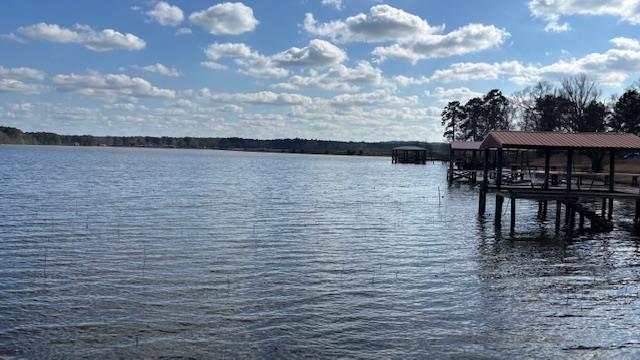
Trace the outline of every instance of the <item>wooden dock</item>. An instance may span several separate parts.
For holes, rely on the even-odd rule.
[[[479,215],[484,216],[486,209],[486,198],[488,193],[495,193],[495,227],[501,227],[502,210],[505,198],[510,200],[510,230],[512,234],[515,230],[517,201],[521,199],[537,201],[539,217],[547,217],[548,203],[555,202],[556,211],[555,228],[558,232],[561,227],[561,213],[564,206],[566,230],[572,231],[576,225],[576,215],[579,215],[578,228],[585,229],[585,221],[589,220],[591,231],[608,231],[613,229],[613,201],[635,201],[635,210],[634,223],[637,228],[640,224],[640,194],[628,188],[615,188],[615,169],[616,151],[628,151],[640,149],[640,137],[630,134],[586,133],[541,133],[509,132],[490,132],[479,147],[484,154],[482,182],[480,187],[479,206]],[[593,189],[593,182],[586,190],[581,187],[582,177],[593,176],[593,173],[573,173],[573,154],[575,150],[609,152],[609,171],[604,180],[603,185]],[[503,149],[532,149],[544,151],[545,159],[542,184],[536,184],[533,179],[539,172],[530,173],[528,185],[524,178],[524,173],[520,171],[503,171]],[[550,157],[552,151],[566,151],[566,168],[564,172],[550,171]],[[600,214],[580,203],[586,200],[602,202]],[[490,151],[495,151],[495,174],[491,185],[489,175]],[[564,184],[558,179],[564,174]],[[574,179],[579,179],[576,185]],[[637,177],[634,182],[637,186]],[[638,174],[627,174],[633,176]]]

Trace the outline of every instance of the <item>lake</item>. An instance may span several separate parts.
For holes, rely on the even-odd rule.
[[[152,357],[237,358],[359,358],[463,357],[468,358],[640,357],[640,237],[631,230],[633,204],[616,207],[616,229],[610,233],[554,237],[552,222],[536,220],[537,205],[522,200],[518,205],[518,236],[508,236],[508,216],[503,216],[503,230],[496,232],[493,225],[493,202],[489,200],[486,220],[477,217],[477,190],[465,185],[446,185],[446,164],[392,165],[390,158],[247,153],[205,150],[0,146],[0,358],[127,358]]]

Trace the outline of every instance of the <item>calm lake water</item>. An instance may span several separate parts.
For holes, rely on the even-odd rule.
[[[493,229],[493,202],[489,202],[487,219],[477,217],[477,192],[464,185],[447,187],[444,164],[392,165],[388,158],[239,153],[222,151],[0,146],[0,358],[137,358],[141,357],[248,358],[403,358],[426,357],[514,358],[533,357],[640,357],[640,238],[630,231],[632,204],[617,207],[616,230],[611,233],[554,238],[553,225],[535,220],[536,206],[523,201],[519,204],[517,238],[508,237],[508,216],[504,216],[503,234]]]

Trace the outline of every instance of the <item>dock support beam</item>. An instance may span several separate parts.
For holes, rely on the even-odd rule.
[[[499,228],[501,226],[502,206],[504,201],[504,197],[500,194],[496,194],[496,198],[495,217],[495,226]]]
[[[566,188],[567,192],[571,192],[572,178],[573,157],[573,150],[568,148],[567,153],[567,157],[566,178]]]
[[[516,211],[516,201],[515,197],[511,196],[510,199],[511,205],[510,228],[510,232],[512,235],[515,231]]]
[[[615,174],[615,151],[610,151],[609,172],[609,192],[614,192],[615,190],[615,186],[614,188],[615,182],[614,176]],[[610,221],[612,219],[613,205],[613,198],[609,198],[609,204],[607,217]]]
[[[484,149],[483,173],[483,177],[481,186],[480,190],[479,203],[479,214],[484,216],[486,209],[486,197],[488,189],[488,178],[489,156],[489,149]]]
[[[549,189],[549,185],[550,163],[550,149],[545,149],[545,157],[544,180],[543,187],[544,191]],[[544,220],[545,219],[547,215],[548,200],[543,200],[542,207],[542,212],[541,216]]]
[[[501,189],[502,180],[503,156],[503,151],[500,147],[498,150],[497,148],[496,172],[496,185],[497,191]]]
[[[560,228],[561,214],[562,204],[560,200],[557,200],[556,202],[556,206],[555,225],[555,231],[558,232],[559,232]]]

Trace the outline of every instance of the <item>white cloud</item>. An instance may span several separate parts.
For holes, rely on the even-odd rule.
[[[23,82],[19,80],[3,78],[4,79],[0,79],[0,93],[5,92],[13,92],[27,94],[33,94],[40,93],[45,87],[41,85],[37,84],[32,84]]]
[[[180,29],[176,30],[175,35],[178,36],[188,35],[192,34],[192,30],[191,29],[187,27],[182,27],[184,28],[178,28]]]
[[[207,88],[202,88],[199,93],[200,97],[216,102],[236,104],[242,103],[264,105],[297,105],[310,104],[312,99],[304,95],[288,93],[277,93],[269,91],[264,91],[252,93],[213,93]]]
[[[60,43],[72,43],[81,44],[87,48],[94,51],[107,51],[116,49],[135,50],[141,50],[147,45],[141,38],[129,33],[124,34],[111,29],[96,31],[87,25],[76,25],[73,30],[55,24],[39,23],[28,26],[18,28],[17,32],[25,37],[36,40],[43,40]]]
[[[437,87],[431,91],[426,91],[425,94],[426,96],[435,98],[440,102],[447,102],[456,100],[461,102],[465,102],[471,98],[478,97],[482,96],[483,94],[479,92],[474,91],[466,87],[450,88]]]
[[[183,11],[179,7],[175,6],[163,1],[157,2],[154,8],[146,12],[146,14],[160,24],[164,26],[177,26],[183,21],[184,17]]]
[[[240,3],[234,3],[226,2],[220,4],[214,5],[205,10],[192,13],[189,17],[190,22],[201,27],[215,35],[235,35],[247,32],[253,31],[260,22],[254,16],[252,8]]]
[[[115,98],[124,98],[131,99],[149,97],[158,97],[171,98],[175,97],[175,91],[173,90],[159,88],[152,85],[145,79],[138,77],[133,77],[123,74],[102,74],[95,72],[91,72],[85,75],[72,74],[68,75],[59,74],[54,76],[52,80],[58,91],[65,92],[71,92],[93,97],[105,98],[111,100]]]
[[[502,45],[510,35],[506,30],[498,28],[492,25],[473,24],[469,24],[444,35],[436,34],[426,35],[420,38],[404,41],[400,43],[385,47],[376,47],[372,53],[382,61],[388,58],[404,60],[408,61],[414,64],[419,60],[435,58],[440,58],[473,53]]]
[[[534,17],[541,18],[548,22],[544,30],[558,32],[563,31],[567,31],[571,28],[568,23],[560,23],[561,16],[581,15],[600,16],[604,15],[616,17],[623,21],[636,25],[640,24],[640,0],[530,0],[528,4],[531,13]]]
[[[340,20],[319,24],[310,12],[305,15],[304,27],[308,32],[318,35],[328,37],[339,43],[358,42],[395,42],[388,46],[381,46],[374,49],[373,54],[378,60],[383,61],[390,58],[405,60],[414,64],[421,59],[440,58],[477,52],[502,45],[510,35],[506,30],[498,28],[492,25],[474,24],[468,24],[446,34],[441,34],[445,26],[433,27],[420,17],[392,7],[388,5],[377,5],[370,8],[368,15],[363,13]]]
[[[30,79],[38,80],[42,80],[45,78],[45,74],[43,71],[27,67],[6,68],[0,65],[0,76],[5,77],[14,77]]]
[[[441,31],[444,27],[432,27],[424,20],[417,16],[387,5],[376,5],[371,8],[368,14],[360,13],[354,16],[349,17],[344,20],[339,20],[318,24],[311,13],[305,14],[304,26],[305,30],[313,34],[329,37],[334,41],[339,43],[356,42],[377,42],[407,40],[427,34],[432,34]]]
[[[590,53],[580,58],[562,59],[547,65],[525,65],[518,61],[510,61],[495,63],[455,63],[448,68],[436,70],[429,80],[436,82],[450,82],[476,80],[493,80],[503,77],[514,83],[521,85],[528,84],[541,80],[556,81],[564,77],[586,73],[602,84],[616,87],[620,87],[629,77],[640,74],[640,51],[625,49],[610,49],[602,53]]]
[[[416,105],[419,97],[415,96],[401,97],[394,95],[389,90],[375,90],[377,91],[365,93],[343,94],[332,97],[329,101],[330,104],[334,106],[348,106],[346,107],[355,106],[397,106]]]
[[[302,48],[293,47],[285,51],[276,54],[270,57],[277,65],[284,67],[320,67],[338,64],[346,60],[347,57],[344,51],[329,42],[322,40],[314,39],[309,42],[308,45]]]
[[[202,62],[201,65],[215,70],[225,69],[226,65],[219,63],[219,59],[232,58],[239,67],[241,73],[255,77],[283,77],[289,74],[288,68],[295,67],[306,67],[310,68],[331,66],[339,64],[346,60],[346,53],[342,50],[329,42],[315,39],[310,41],[308,45],[302,48],[294,47],[279,53],[269,56],[262,55],[243,43],[214,43],[205,49],[205,55],[209,61]]]
[[[636,39],[629,38],[625,37],[617,37],[610,40],[610,41],[615,47],[620,48],[635,50],[639,50],[640,48],[640,42]]]
[[[428,83],[430,80],[429,78],[424,76],[418,77],[409,77],[402,75],[397,75],[392,78],[392,80],[395,84],[399,86],[404,87],[412,85],[420,85]]]
[[[178,69],[174,68],[170,68],[160,63],[155,64],[142,67],[141,68],[142,70],[146,72],[157,73],[164,76],[173,77],[177,77],[181,75],[180,71]]]
[[[297,89],[313,87],[334,91],[359,91],[362,86],[375,86],[383,84],[383,79],[382,72],[379,68],[373,67],[368,61],[359,61],[356,67],[350,68],[341,64],[332,67],[325,72],[321,73],[311,69],[308,76],[294,75],[286,82],[276,84],[272,85],[277,88],[290,89]]]
[[[455,63],[444,69],[437,69],[430,78],[431,81],[442,82],[450,82],[476,80],[494,80],[506,74],[520,75],[525,73],[525,66],[518,61],[507,61],[496,63]]]
[[[243,43],[215,43],[208,46],[205,50],[205,54],[208,59],[215,61],[225,57],[240,57],[244,58],[252,56],[253,53],[250,47]]]
[[[212,70],[226,70],[227,68],[227,66],[216,62],[210,61],[204,61],[199,64],[202,66],[208,68]]]
[[[0,39],[8,41],[11,41],[23,44],[27,42],[22,38],[18,36],[15,33],[11,32],[13,33],[4,34],[0,34]]]
[[[323,5],[328,6],[332,6],[338,10],[341,10],[342,8],[342,0],[322,0],[321,3]]]

